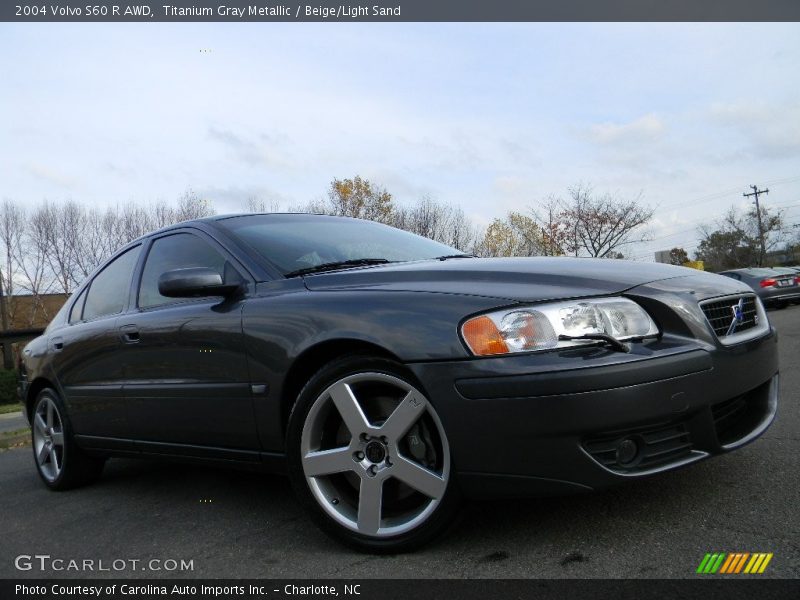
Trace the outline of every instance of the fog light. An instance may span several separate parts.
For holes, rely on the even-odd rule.
[[[618,464],[625,466],[630,465],[636,461],[639,453],[639,447],[636,441],[631,438],[626,438],[617,445],[616,452],[616,457]]]

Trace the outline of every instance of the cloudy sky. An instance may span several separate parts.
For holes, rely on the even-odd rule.
[[[800,222],[800,30],[799,24],[156,24],[3,24],[0,34],[0,196],[31,203],[69,198],[97,205],[175,198],[188,187],[213,200],[218,213],[241,210],[250,195],[291,206],[322,196],[331,178],[361,175],[386,186],[401,203],[426,195],[461,205],[476,222],[484,224],[508,210],[523,210],[580,182],[627,198],[639,195],[656,210],[651,243],[627,251],[633,258],[652,259],[652,249],[696,246],[696,224],[714,220],[731,205],[745,206],[742,194],[751,183],[771,188],[766,205],[785,208],[789,225]]]

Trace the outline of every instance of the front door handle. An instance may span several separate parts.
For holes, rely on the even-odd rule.
[[[125,325],[120,328],[121,338],[124,343],[138,343],[140,339],[138,327],[134,324]]]
[[[51,338],[51,343],[53,350],[57,351],[61,351],[63,349],[64,345],[63,338],[59,336]]]

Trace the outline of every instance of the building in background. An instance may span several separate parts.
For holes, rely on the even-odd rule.
[[[42,333],[52,318],[64,304],[70,295],[64,294],[45,294],[37,296],[27,295],[0,296],[0,314],[2,318],[2,327],[0,327],[0,346],[2,346],[2,367],[6,369],[15,368],[18,362],[18,353],[25,344]]]

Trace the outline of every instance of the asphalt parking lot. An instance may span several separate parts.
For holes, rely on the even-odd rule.
[[[800,305],[769,313],[780,334],[781,402],[777,420],[761,439],[741,450],[681,470],[600,493],[557,499],[476,503],[467,507],[459,525],[442,542],[414,554],[376,557],[348,551],[319,532],[297,506],[286,478],[197,467],[112,459],[99,484],[62,494],[46,491],[35,472],[30,447],[0,451],[0,577],[82,576],[327,578],[550,577],[692,577],[704,553],[718,551],[773,552],[774,557],[763,577],[800,577]],[[107,564],[116,559],[193,560],[193,572],[128,570],[96,573],[17,571],[14,564],[17,555],[47,554],[54,558],[103,560]]]

